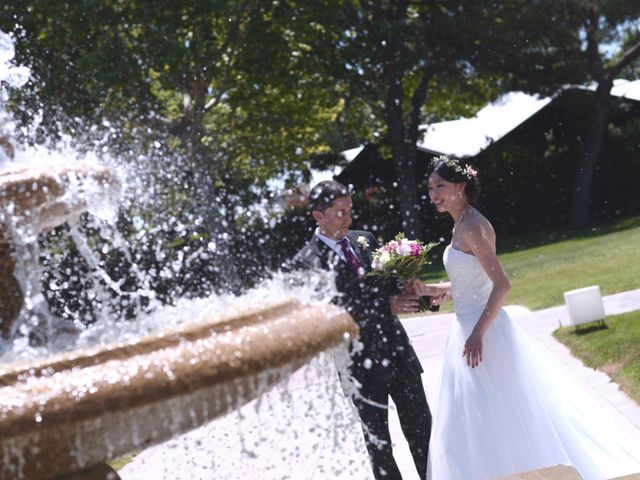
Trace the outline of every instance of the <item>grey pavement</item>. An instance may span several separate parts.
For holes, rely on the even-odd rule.
[[[521,306],[505,306],[510,314],[527,333],[543,345],[558,361],[558,367],[566,369],[567,374],[576,377],[602,408],[602,413],[615,422],[634,439],[640,442],[640,406],[627,395],[603,372],[587,367],[579,360],[572,356],[567,348],[553,337],[552,332],[561,325],[569,325],[568,312],[565,305],[558,306],[532,312]],[[424,368],[423,380],[429,403],[435,412],[437,404],[444,351],[449,330],[455,318],[453,313],[436,314],[429,313],[425,315],[403,318],[402,321],[420,358]],[[397,418],[393,412],[391,418],[391,430],[396,457],[400,465],[404,480],[418,480],[407,445],[403,438]],[[640,289],[602,297],[606,315],[614,315],[640,309]]]
[[[119,472],[123,480],[165,479],[170,480],[208,480],[212,478],[231,480],[280,480],[284,478],[303,480],[372,480],[361,429],[355,413],[339,387],[333,366],[333,358],[323,354],[293,374],[285,387],[267,392],[259,401],[250,402],[235,412],[163,444],[145,450]],[[599,413],[616,423],[640,445],[640,407],[617,387],[606,374],[586,367],[569,353],[568,349],[554,339],[552,332],[569,318],[566,306],[560,306],[532,312],[521,306],[506,306],[510,315],[557,360],[558,367],[577,380],[601,407]],[[428,314],[401,319],[424,366],[423,382],[432,410],[436,411],[445,346],[449,330],[456,317],[452,313]],[[418,476],[392,404],[390,416],[390,425],[395,454],[405,480],[417,480]],[[640,289],[603,297],[605,313],[611,315],[640,309]]]

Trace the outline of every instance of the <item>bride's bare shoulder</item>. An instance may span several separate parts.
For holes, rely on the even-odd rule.
[[[470,228],[493,228],[489,220],[478,210],[474,207],[469,207],[464,217],[464,223]]]
[[[462,231],[463,237],[470,239],[480,237],[484,238],[492,243],[495,241],[495,232],[491,223],[481,212],[474,208],[472,208],[467,216],[466,216]]]

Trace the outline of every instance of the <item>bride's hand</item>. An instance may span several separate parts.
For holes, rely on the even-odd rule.
[[[404,283],[404,288],[405,292],[413,294],[419,296],[423,295],[422,291],[424,286],[423,282],[415,278],[408,279]]]
[[[467,357],[467,365],[473,368],[479,365],[482,360],[482,355],[483,343],[482,336],[477,333],[473,332],[468,338],[465,344],[463,355]]]

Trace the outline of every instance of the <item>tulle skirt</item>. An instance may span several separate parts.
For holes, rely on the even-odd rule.
[[[468,367],[462,354],[465,342],[481,312],[458,317],[451,330],[445,353],[444,368],[430,446],[428,477],[433,480],[480,480],[560,464],[573,465],[585,480],[601,480],[640,471],[640,445],[634,445],[624,431],[603,417],[602,410],[578,382],[571,378],[564,368],[553,363],[553,357],[532,339],[502,310],[484,337],[483,362],[474,369]]]

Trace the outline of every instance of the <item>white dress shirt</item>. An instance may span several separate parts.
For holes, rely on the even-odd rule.
[[[326,236],[321,233],[318,228],[316,228],[315,235],[337,254],[338,254],[341,259],[346,262],[346,259],[340,243],[341,240],[335,240]],[[356,257],[358,257],[356,253],[353,249],[349,242],[349,247]]]

